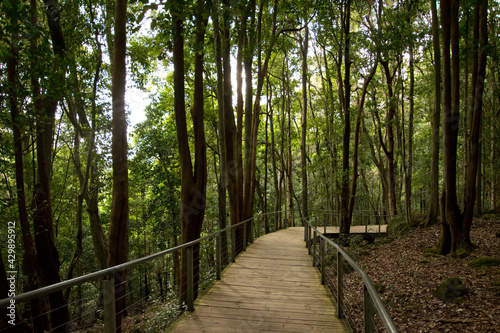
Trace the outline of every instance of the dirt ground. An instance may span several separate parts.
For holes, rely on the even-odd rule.
[[[356,260],[367,273],[372,281],[381,291],[380,296],[385,303],[401,332],[500,332],[500,266],[485,268],[472,268],[467,265],[470,260],[482,256],[489,256],[500,258],[500,239],[496,234],[500,232],[500,219],[485,219],[479,218],[474,220],[471,235],[472,241],[477,247],[467,258],[461,258],[450,256],[424,256],[422,250],[436,246],[439,238],[440,226],[436,225],[430,227],[413,229],[390,243],[377,242],[363,247],[362,254]],[[435,298],[433,294],[444,279],[458,277],[467,288],[468,293],[464,296],[462,302],[454,303],[445,303]]]

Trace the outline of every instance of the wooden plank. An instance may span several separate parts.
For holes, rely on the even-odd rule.
[[[237,262],[229,266],[221,278],[208,292],[195,302],[195,311],[187,313],[173,324],[169,331],[174,332],[304,332],[308,331],[319,332],[346,332],[344,323],[336,318],[336,311],[328,290],[321,285],[319,273],[313,267],[303,240],[303,228],[297,227],[280,231],[260,237],[237,258]]]

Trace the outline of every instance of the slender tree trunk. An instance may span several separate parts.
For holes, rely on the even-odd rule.
[[[408,136],[408,146],[407,150],[408,154],[408,158],[405,170],[405,214],[408,225],[412,224],[411,198],[412,196],[412,184],[413,162],[413,142],[414,120],[414,52],[413,45],[410,45],[410,55],[409,64],[410,76],[409,99],[409,113]]]
[[[465,245],[463,235],[461,235],[462,217],[458,207],[457,198],[456,176],[457,144],[459,121],[459,56],[458,5],[458,0],[443,0],[441,3],[441,16],[443,40],[443,121],[444,143],[444,187],[442,199],[443,209],[443,216],[441,236],[438,248],[441,254],[453,253],[460,247]],[[452,57],[450,58],[450,43]]]
[[[306,147],[307,143],[307,108],[308,100],[307,96],[308,90],[308,70],[307,61],[309,37],[309,31],[307,25],[305,28],[305,35],[303,43],[301,43],[302,59],[302,110],[301,133],[301,163],[302,171],[301,169],[302,183],[302,206],[303,216],[302,226],[309,220],[308,205],[308,188],[307,165],[307,151]]]
[[[58,251],[55,246],[55,241],[50,187],[51,179],[53,135],[55,116],[58,102],[62,97],[62,92],[60,88],[64,86],[65,76],[64,58],[66,53],[66,49],[60,21],[59,8],[57,1],[53,0],[46,0],[45,5],[47,20],[50,29],[54,59],[55,73],[54,81],[58,80],[58,86],[51,86],[44,97],[39,103],[35,102],[36,114],[38,181],[35,191],[34,229],[38,264],[42,271],[42,276],[48,286],[60,282],[59,269],[60,264]],[[65,330],[69,324],[69,314],[66,302],[61,291],[49,295],[49,300],[52,311],[50,318],[52,329]]]
[[[115,17],[114,40],[112,64],[112,107],[113,111],[112,126],[113,196],[110,222],[108,263],[109,267],[123,263],[128,260],[129,244],[129,215],[128,186],[128,167],[127,126],[125,110],[126,66],[126,32],[127,10],[127,0],[115,0]],[[126,308],[126,271],[115,272],[116,323],[117,331],[121,333],[121,325],[123,313]]]
[[[22,133],[21,123],[20,119],[21,115],[18,105],[17,89],[18,71],[17,73],[18,59],[18,49],[11,43],[11,54],[7,60],[9,105],[11,113],[13,131],[15,164],[16,186],[17,200],[19,220],[21,226],[24,249],[24,271],[28,278],[28,291],[38,288],[38,281],[36,269],[36,258],[34,245],[26,204],[23,152]],[[41,332],[45,328],[47,328],[47,318],[41,314],[40,303],[39,299],[34,299],[30,301],[30,309],[33,315],[34,321],[34,328],[37,332]],[[17,15],[13,15],[11,19],[13,26],[17,28]],[[17,38],[15,31],[12,37]],[[15,10],[15,5],[11,8]]]
[[[227,162],[226,151],[224,146],[226,141],[224,127],[224,76],[222,64],[222,49],[219,29],[219,1],[213,1],[213,8],[214,40],[214,45],[216,58],[217,78],[218,121],[218,132],[219,148],[220,180],[218,185],[219,229],[221,230],[227,228],[227,221],[226,198],[228,177],[227,176]],[[228,254],[227,235],[225,231],[221,235],[221,255],[222,259],[221,263],[224,268],[228,263]]]
[[[428,225],[436,223],[439,212],[439,167],[440,131],[441,103],[441,58],[439,42],[439,25],[436,4],[436,0],[431,0],[432,23],[433,39],[434,69],[434,100],[432,116],[432,150],[431,165],[430,188],[430,196],[428,214],[423,224]]]
[[[475,48],[474,51],[477,55],[473,57],[478,63],[472,65],[477,67],[477,77],[473,77],[472,86],[473,95],[472,97],[470,145],[471,150],[468,171],[466,181],[466,193],[464,207],[463,225],[460,231],[463,235],[466,246],[471,246],[470,233],[476,196],[476,179],[480,166],[479,160],[480,150],[481,116],[482,118],[483,99],[484,83],[486,72],[486,65],[487,55],[486,47],[488,42],[487,33],[487,0],[483,0],[475,4],[474,13],[474,43],[479,42],[479,48]]]
[[[358,169],[358,152],[360,141],[360,132],[361,122],[363,115],[364,107],[368,86],[375,74],[378,66],[378,53],[375,57],[374,64],[370,72],[364,81],[362,91],[361,98],[358,111],[356,118],[355,129],[355,138],[353,156],[353,161],[352,182],[348,205],[347,225],[349,231],[351,223],[354,209],[356,192],[357,187]]]
[[[388,60],[383,60],[381,63],[384,69],[388,91],[388,95],[389,105],[385,121],[387,125],[387,145],[382,144],[382,147],[386,156],[387,160],[388,193],[389,215],[392,218],[397,215],[396,186],[396,169],[394,151],[394,129],[393,124],[396,114],[396,104],[394,100],[393,81],[394,75],[390,73]],[[400,65],[398,61],[398,67]]]
[[[345,68],[344,83],[344,99],[343,103],[344,123],[342,158],[342,168],[341,213],[340,234],[349,234],[350,226],[348,214],[349,192],[349,170],[350,148],[351,121],[350,120],[350,100],[351,96],[350,79],[350,69],[351,65],[350,54],[350,7],[351,3],[350,0],[346,0],[345,8],[344,25],[345,42],[344,47],[344,64]]]
[[[204,218],[206,201],[207,163],[204,124],[203,63],[204,55],[203,51],[205,32],[207,20],[203,15],[205,4],[204,0],[198,0],[196,6],[195,37],[195,47],[197,51],[194,59],[195,73],[194,81],[193,104],[191,111],[194,135],[194,170],[191,157],[187,127],[184,79],[184,58],[183,17],[182,13],[186,8],[178,6],[174,8],[173,18],[174,28],[174,105],[181,170],[181,207],[182,243],[187,243],[200,237]],[[185,301],[187,297],[187,268],[186,249],[184,249],[182,255],[180,290],[180,302]],[[194,298],[198,296],[199,268],[199,244],[192,247],[193,254]]]

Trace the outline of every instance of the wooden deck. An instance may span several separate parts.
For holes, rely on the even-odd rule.
[[[380,229],[378,225],[358,226],[351,226],[350,231],[351,234],[373,233],[375,234],[379,233],[383,234],[387,232],[387,226],[386,224],[384,225],[380,225]],[[327,226],[326,229],[326,233],[329,234],[338,234],[339,232],[339,227],[337,226]],[[322,233],[324,233],[324,226],[318,226],[317,229]]]
[[[346,332],[345,326],[336,316],[336,310],[327,289],[321,285],[319,273],[313,267],[303,240],[304,232],[302,227],[293,227],[260,237],[237,258],[236,263],[230,265],[221,278],[208,292],[195,302],[195,311],[186,313],[171,326],[169,332],[330,332]]]

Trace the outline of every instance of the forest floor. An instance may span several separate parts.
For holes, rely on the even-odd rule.
[[[500,231],[500,218],[490,219],[478,218],[474,220],[471,233],[472,242],[477,246],[468,257],[464,258],[449,255],[445,256],[436,255],[424,256],[423,249],[435,247],[439,241],[440,225],[434,225],[429,227],[412,229],[392,241],[381,239],[369,244],[347,250],[355,254],[355,259],[366,272],[378,290],[392,317],[401,332],[500,332],[500,266],[492,267],[472,268],[467,264],[470,260],[481,256],[500,257],[500,239],[497,235]],[[445,303],[432,296],[444,279],[459,277],[468,290],[461,303]]]

